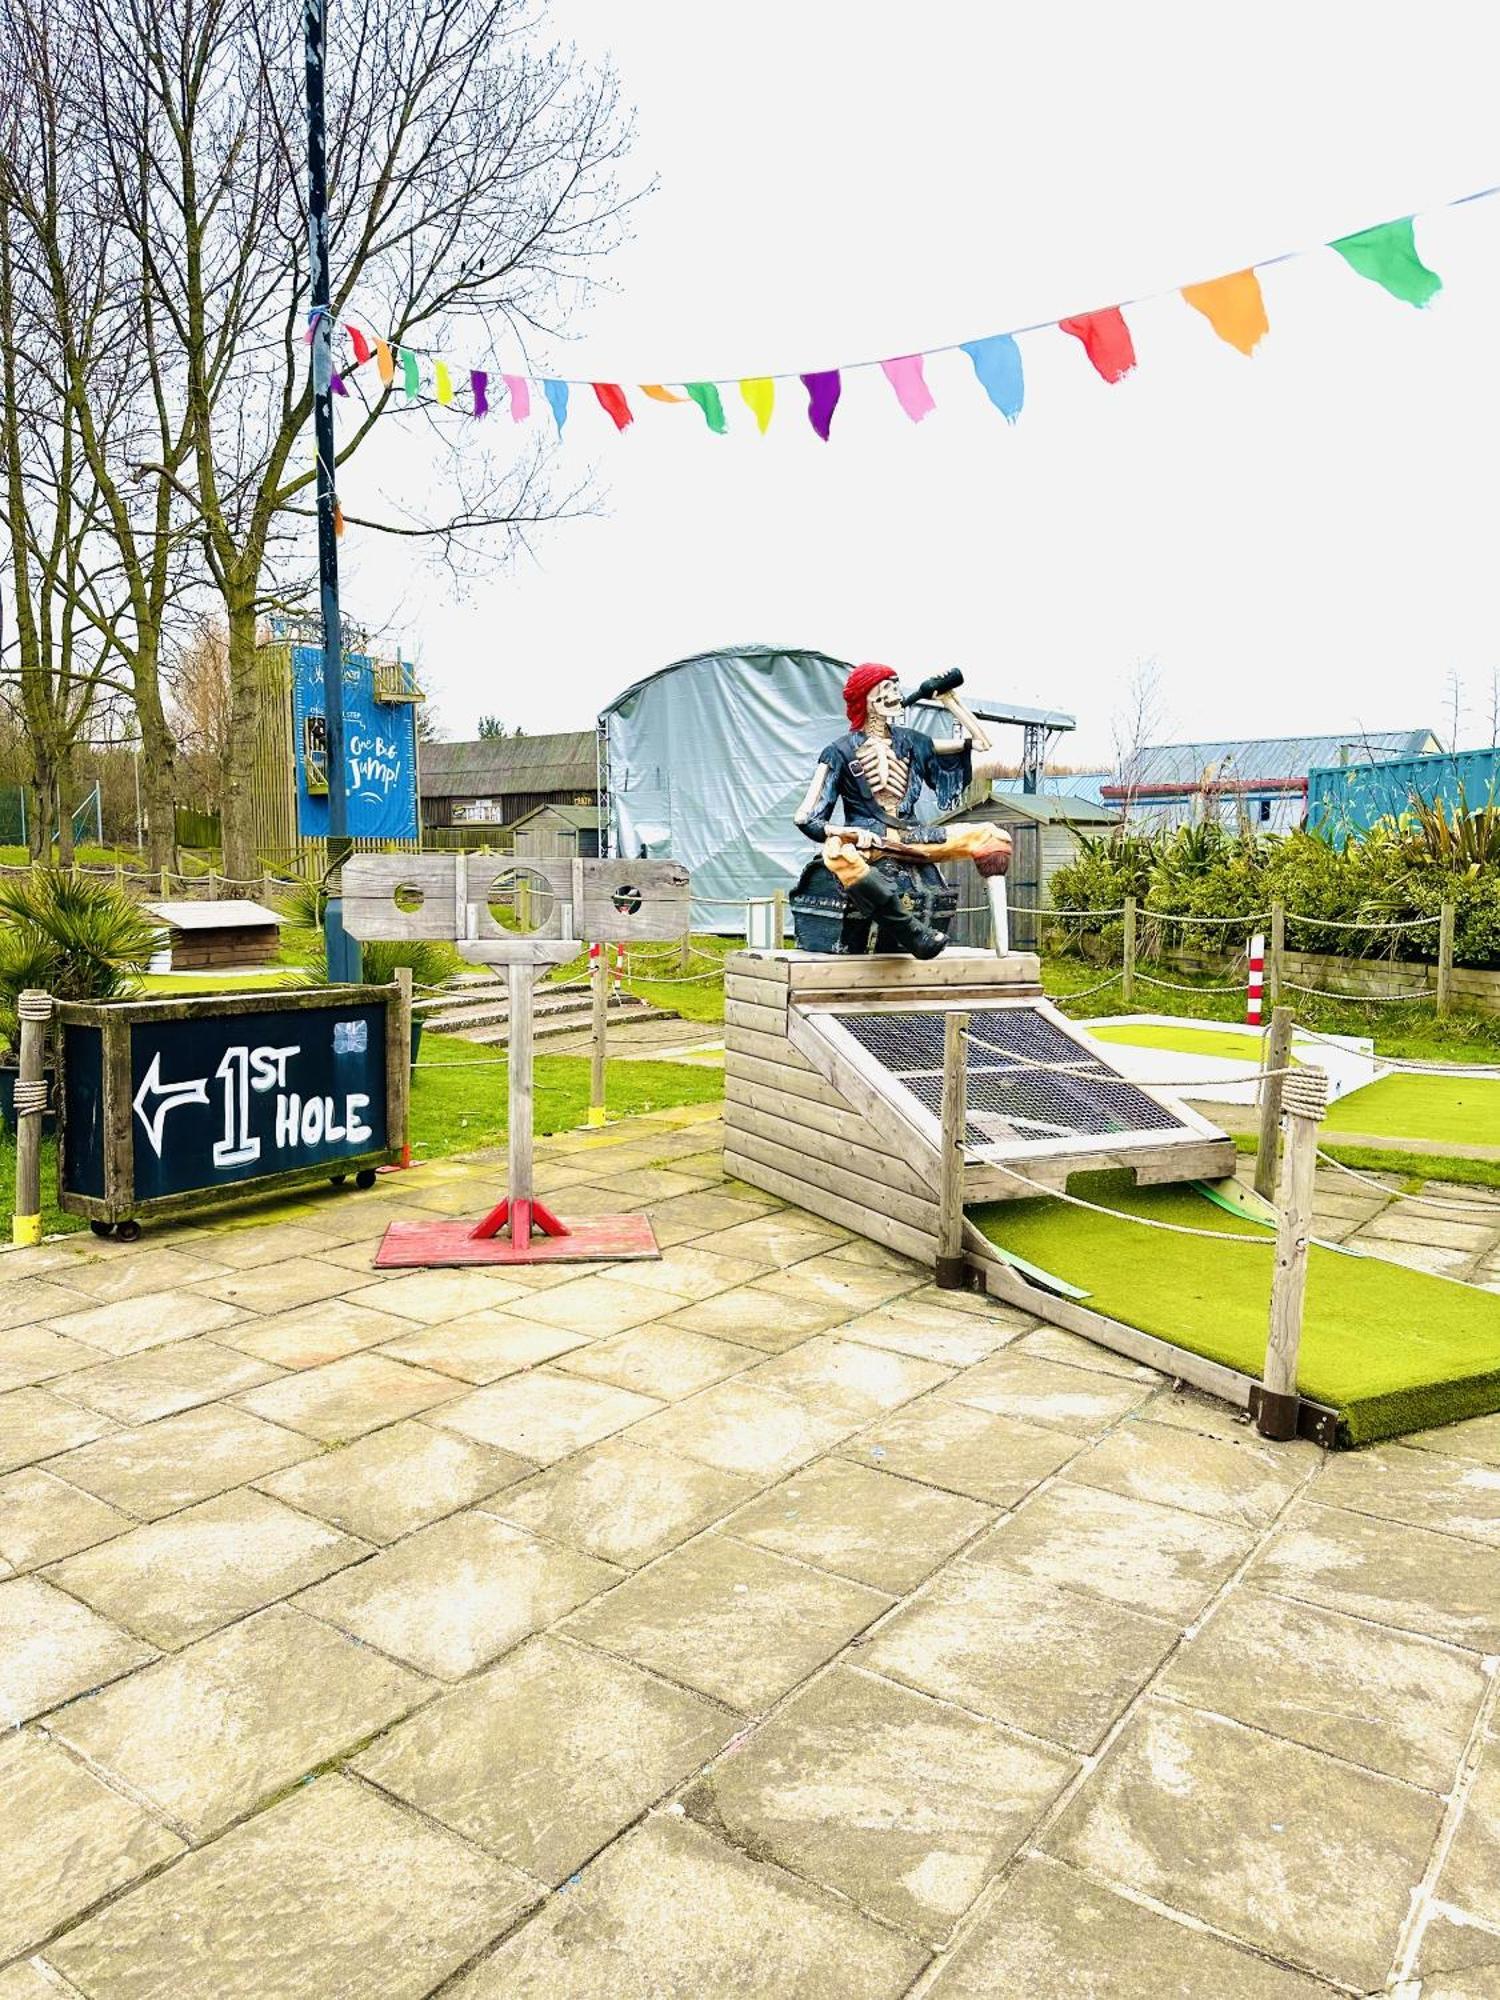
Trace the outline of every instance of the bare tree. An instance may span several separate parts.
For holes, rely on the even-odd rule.
[[[1447,746],[1450,756],[1458,752],[1464,712],[1463,689],[1462,677],[1456,667],[1450,667],[1446,685],[1448,724],[1448,741]]]
[[[143,460],[147,478],[169,479],[188,506],[227,631],[232,720],[223,804],[226,871],[254,872],[250,814],[257,619],[266,608],[298,600],[310,580],[298,547],[314,474],[305,440],[312,403],[306,344],[307,224],[303,185],[302,47],[298,11],[249,0],[63,0],[86,15],[97,53],[92,100],[110,185],[156,336],[162,405],[183,414],[191,457]],[[539,6],[531,0],[437,0],[414,9],[361,7],[337,18],[328,53],[332,309],[407,347],[431,346],[466,334],[487,348],[486,321],[501,318],[521,340],[556,321],[581,282],[587,258],[616,240],[627,204],[615,176],[628,134],[609,72],[588,69],[571,50],[537,47]],[[429,538],[465,561],[488,530],[517,534],[559,509],[536,454],[512,470],[450,448],[461,416],[424,398],[420,411],[446,445],[457,491],[435,520],[402,508],[347,516],[351,527]],[[393,388],[371,366],[355,373],[338,458],[345,463],[392,405]]]
[[[1118,782],[1121,789],[1122,821],[1128,825],[1141,778],[1142,752],[1156,741],[1164,724],[1159,665],[1155,657],[1138,658],[1121,692],[1121,702],[1110,722]]]
[[[232,720],[227,633],[220,619],[204,618],[190,635],[169,675],[171,713],[185,771],[201,803],[215,805],[222,794],[229,764]]]

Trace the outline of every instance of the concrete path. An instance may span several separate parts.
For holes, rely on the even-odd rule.
[[[375,1274],[372,1250],[394,1216],[479,1213],[501,1169],[471,1160],[115,1246],[84,1235],[0,1259],[0,2000],[421,2000],[741,2000],[1009,2000],[1009,1996],[1285,2000],[1391,1991],[1447,2000],[1500,1996],[1500,1416],[1342,1458],[1261,1443],[1224,1409],[1018,1313],[932,1290],[919,1269],[723,1178],[711,1108],[544,1143],[541,1185],[564,1213],[648,1207],[666,1253],[660,1263],[579,1272]],[[1323,1182],[1321,1220],[1408,1255],[1465,1257],[1495,1282],[1495,1205],[1461,1194],[1434,1212]]]

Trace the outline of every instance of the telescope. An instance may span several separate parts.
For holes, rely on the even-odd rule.
[[[964,683],[964,676],[961,670],[954,668],[926,679],[910,692],[902,692],[903,704],[909,707],[932,701],[937,697],[954,691]]]

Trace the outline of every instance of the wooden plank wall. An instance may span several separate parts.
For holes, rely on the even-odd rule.
[[[743,953],[726,961],[725,1164],[737,1177],[835,1221],[891,1249],[930,1263],[936,1255],[938,1210],[934,1172],[923,1173],[924,1162],[898,1157],[878,1144],[859,1112],[799,1054],[786,1036],[791,984],[787,958]]]

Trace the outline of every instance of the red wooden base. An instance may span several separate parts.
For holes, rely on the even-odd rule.
[[[530,1239],[513,1242],[509,1234],[480,1235],[474,1224],[464,1221],[397,1222],[390,1224],[375,1258],[375,1268],[401,1268],[521,1265],[659,1258],[661,1254],[648,1217],[638,1215],[593,1216],[562,1224],[535,1205],[532,1217],[534,1227],[549,1224],[566,1233],[533,1235]]]

